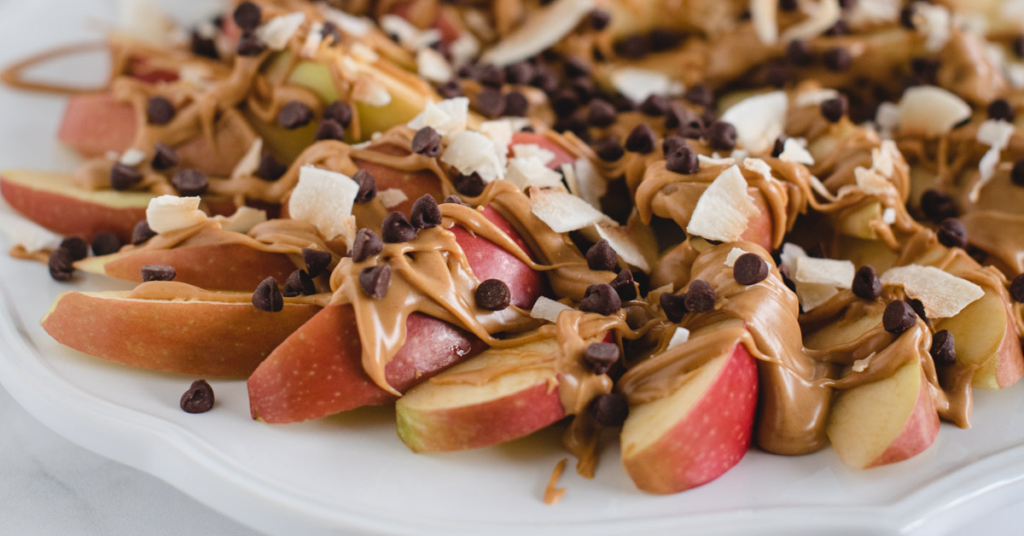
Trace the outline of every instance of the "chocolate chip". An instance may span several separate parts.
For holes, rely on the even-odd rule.
[[[1013,299],[1018,302],[1024,302],[1024,274],[1020,274],[1013,279],[1010,286],[1010,294]]]
[[[652,152],[654,150],[656,142],[656,136],[652,128],[645,123],[641,123],[632,130],[627,139],[625,145],[626,150],[644,154]]]
[[[959,219],[953,218],[946,218],[939,226],[936,232],[938,240],[942,245],[952,248],[955,247],[964,248],[968,242],[967,232],[965,226]]]
[[[752,285],[763,281],[768,275],[770,271],[768,264],[759,255],[752,253],[747,253],[740,256],[735,262],[733,268],[734,279],[739,283],[743,285]]]
[[[788,270],[784,265],[779,265],[778,269],[783,282],[786,287],[790,290],[796,293],[796,287],[795,283],[791,278]]]
[[[146,113],[148,123],[156,125],[165,125],[174,119],[176,112],[175,107],[166,97],[159,96],[149,98],[147,102]]]
[[[390,212],[384,219],[382,225],[382,238],[385,243],[403,243],[414,239],[417,234],[417,230],[402,212]]]
[[[689,143],[682,137],[678,135],[671,135],[665,137],[662,142],[662,150],[666,157],[672,153],[683,147],[689,147]]]
[[[792,12],[797,10],[799,6],[799,0],[779,0],[779,9],[784,12]]]
[[[529,100],[522,93],[513,91],[505,95],[505,115],[517,117],[524,117],[528,114],[530,106]]]
[[[685,295],[684,302],[687,310],[691,312],[698,313],[706,312],[713,309],[717,299],[715,289],[706,281],[701,279],[697,279],[691,282],[688,290]]]
[[[688,311],[685,304],[686,294],[682,293],[674,294],[666,292],[660,295],[659,302],[669,321],[676,323],[680,322],[684,316]]]
[[[347,128],[349,127],[353,119],[353,110],[349,104],[341,100],[336,100],[329,105],[324,109],[323,116],[324,119],[331,119],[339,123],[342,127]]]
[[[532,86],[537,87],[549,94],[552,93],[558,89],[559,81],[557,76],[549,70],[540,68],[538,67],[537,72],[531,82]]]
[[[825,35],[830,36],[837,36],[848,35],[851,33],[848,24],[844,20],[840,19],[833,24],[827,31],[826,29]]]
[[[587,125],[582,113],[578,113],[566,118],[562,118],[557,120],[553,128],[557,131],[562,133],[571,132],[585,142],[589,139],[589,134],[587,129]]]
[[[784,87],[789,81],[792,74],[788,66],[785,64],[777,62],[766,64],[765,71],[765,78],[768,85],[773,87],[780,88]]]
[[[598,396],[591,404],[591,414],[595,422],[601,426],[610,427],[617,427],[622,425],[628,416],[629,412],[629,408],[627,400],[622,395],[615,393]]]
[[[738,136],[736,129],[732,124],[721,121],[715,121],[708,130],[708,141],[712,148],[725,151],[730,151],[736,147]]]
[[[621,307],[621,300],[617,292],[608,284],[595,284],[590,286],[586,289],[584,298],[579,302],[579,310],[587,312],[591,312],[603,315],[611,315],[618,311]]]
[[[507,285],[499,279],[489,279],[480,283],[476,289],[474,295],[477,306],[482,309],[492,311],[498,311],[506,309],[511,304],[511,294]]]
[[[922,319],[925,323],[930,325],[931,322],[927,315],[923,304],[920,300],[916,299],[909,299],[908,297],[907,302],[918,317]]]
[[[956,216],[957,212],[956,208],[951,196],[943,192],[934,189],[930,189],[925,191],[922,195],[920,203],[921,208],[927,218],[936,222],[940,222],[948,218]],[[1024,174],[1024,166],[1022,166],[1022,174]]]
[[[359,189],[355,197],[355,203],[365,203],[372,200],[376,197],[378,191],[375,179],[368,171],[361,169],[351,178],[359,185]]]
[[[590,125],[597,127],[605,127],[614,123],[617,116],[617,112],[614,106],[610,103],[602,99],[596,99],[589,102],[587,120]]]
[[[504,113],[505,103],[504,97],[498,89],[486,88],[477,95],[476,104],[476,108],[479,113],[485,117],[492,119],[500,117]]]
[[[1013,51],[1018,58],[1024,57],[1024,36],[1019,36],[1012,40],[1011,47]]]
[[[278,124],[285,129],[291,130],[306,126],[313,120],[313,112],[306,104],[300,101],[291,101],[284,105],[280,111],[278,117]]]
[[[866,265],[859,268],[854,277],[851,288],[852,292],[858,297],[865,300],[875,300],[881,295],[882,289],[881,283],[873,266]]]
[[[824,65],[830,70],[836,72],[843,72],[848,70],[852,64],[852,58],[850,54],[846,49],[838,47],[834,47],[827,50],[823,57]]]
[[[1013,123],[1015,119],[1016,111],[1012,104],[1005,99],[999,98],[990,102],[987,108],[987,112],[990,119],[997,120],[1002,120]]]
[[[310,277],[317,277],[329,266],[332,260],[332,255],[328,252],[310,248],[302,248],[302,254],[306,269]]]
[[[257,177],[265,181],[271,182],[276,181],[282,177],[288,170],[287,166],[281,163],[271,154],[267,152],[262,158],[256,172]]]
[[[266,45],[258,36],[253,33],[246,32],[242,34],[238,41],[236,51],[239,56],[248,57],[258,56],[266,50]]]
[[[773,146],[772,155],[773,157],[778,158],[784,151],[785,143],[789,138],[786,134],[781,134],[776,139]]]
[[[932,343],[930,349],[930,353],[935,363],[939,365],[952,365],[956,363],[956,358],[955,343],[953,335],[947,330],[942,330],[935,333],[932,338]]]
[[[608,162],[615,162],[623,157],[625,153],[617,137],[611,137],[600,144],[594,149],[601,160]]]
[[[465,206],[470,206],[463,202],[459,196],[453,194],[445,198],[442,204],[453,204]]]
[[[638,298],[638,293],[632,272],[628,269],[624,269],[609,283],[619,296],[622,302],[627,302]]]
[[[609,11],[602,9],[595,9],[589,12],[589,21],[592,28],[596,31],[601,31],[608,27],[611,20],[611,14]]]
[[[486,184],[480,176],[475,172],[469,175],[461,174],[453,180],[453,185],[458,192],[469,197],[476,197],[481,195],[486,187]]]
[[[700,168],[697,153],[687,144],[678,147],[667,155],[666,160],[666,168],[672,172],[682,174],[693,174],[698,172]]]
[[[841,120],[847,113],[849,108],[848,101],[843,95],[838,97],[827,99],[821,102],[820,107],[820,111],[823,117],[831,123],[835,123]]]
[[[172,184],[177,190],[181,196],[198,196],[206,192],[209,185],[207,175],[199,170],[188,168],[176,171],[171,179]]]
[[[154,155],[151,161],[151,166],[156,170],[166,170],[174,167],[179,164],[179,158],[174,150],[163,142],[156,142],[154,146]]]
[[[580,104],[578,96],[575,92],[570,89],[561,90],[551,98],[550,104],[557,117],[562,118],[570,116],[579,108]]]
[[[283,297],[296,297],[300,295],[313,295],[317,293],[315,284],[312,279],[305,270],[298,269],[290,274],[282,290]]]
[[[900,14],[900,22],[903,27],[910,30],[915,30],[914,17],[916,10],[914,5],[910,4],[902,8]]]
[[[157,233],[153,231],[146,220],[142,220],[134,226],[132,237],[132,245],[139,245],[144,243],[157,234]]]
[[[252,297],[252,303],[257,309],[268,312],[280,312],[284,306],[283,297],[279,288],[277,280],[273,277],[266,277],[257,287]]]
[[[814,57],[811,47],[806,40],[796,39],[787,44],[786,55],[787,60],[792,64],[798,66],[806,66],[812,64]]]
[[[454,79],[437,87],[437,92],[442,98],[447,99],[463,96],[464,94],[461,83],[458,80]]]
[[[262,16],[261,8],[256,4],[252,2],[246,1],[237,6],[233,13],[233,19],[236,25],[244,31],[253,31],[261,24]]]
[[[622,95],[616,95],[613,99],[613,103],[618,111],[621,112],[635,111],[637,107],[636,103],[629,98]]]
[[[388,263],[376,266],[363,268],[358,277],[359,284],[366,295],[374,299],[382,299],[386,294],[390,285],[391,273],[391,269]]]
[[[520,85],[528,85],[534,77],[536,73],[534,66],[526,61],[525,61],[509,66],[506,70],[506,77],[509,83]]]
[[[566,59],[563,65],[563,70],[567,78],[577,78],[590,76],[590,67],[584,59],[577,56]]]
[[[142,181],[142,174],[134,168],[121,163],[114,163],[111,169],[109,178],[110,178],[111,187],[115,190],[126,190],[138,183]]]
[[[196,55],[216,60],[221,59],[214,40],[210,38],[204,37],[197,31],[193,30],[191,33],[190,45],[192,53]]]
[[[75,270],[71,252],[65,248],[58,248],[52,252],[48,260],[48,267],[50,275],[54,280],[64,282],[70,280]]]
[[[848,10],[854,8],[857,4],[857,0],[839,0],[840,7],[844,10]]]
[[[911,59],[911,66],[913,71],[921,81],[929,83],[934,82],[937,76],[937,73],[941,66],[941,60],[937,58],[925,57],[916,57]]]
[[[442,223],[442,214],[437,202],[430,194],[425,194],[418,199],[413,205],[411,211],[411,222],[413,226],[419,229],[424,229],[436,227]]]
[[[430,157],[435,157],[440,154],[442,142],[441,137],[436,130],[429,126],[425,126],[417,131],[413,138],[411,148],[414,153]]]
[[[705,107],[711,107],[714,103],[714,91],[706,84],[701,83],[690,87],[684,92],[684,98],[688,101],[694,104]]]
[[[917,316],[910,304],[902,300],[897,300],[888,304],[883,315],[883,326],[886,331],[897,335],[902,333],[911,328],[916,322]]]
[[[176,272],[175,267],[163,265],[144,265],[141,270],[142,282],[159,281],[172,281],[176,276]]]
[[[477,78],[481,84],[494,88],[500,88],[504,85],[506,80],[504,71],[500,68],[493,64],[489,64],[479,68],[477,75]]]
[[[341,43],[342,39],[342,35],[340,29],[332,21],[324,21],[321,31],[324,41],[329,43],[329,46],[333,46]]]
[[[325,118],[319,125],[315,134],[314,139],[318,141],[329,140],[344,141],[345,130],[343,126],[333,119]]]
[[[590,247],[586,254],[586,258],[588,266],[591,270],[602,271],[611,271],[615,269],[618,263],[617,254],[606,239],[601,239],[591,247]]]
[[[122,243],[119,237],[113,233],[105,232],[96,234],[91,243],[91,247],[94,255],[101,256],[116,253],[120,250]]]
[[[586,349],[583,356],[584,362],[588,364],[591,369],[597,375],[606,374],[621,357],[621,353],[619,347],[613,343],[592,343]]]
[[[66,249],[69,253],[72,261],[78,261],[88,257],[89,246],[83,238],[76,236],[70,237],[64,238],[60,244],[59,248]]]
[[[180,406],[183,411],[192,414],[199,414],[207,412],[213,408],[215,401],[214,391],[207,381],[201,379],[193,382],[190,387],[182,396],[180,400]]]
[[[614,48],[617,54],[628,59],[639,59],[646,55],[650,49],[650,44],[644,36],[640,35],[633,35],[627,37],[623,40],[615,44]]]
[[[640,104],[640,111],[646,115],[654,117],[664,116],[667,112],[669,105],[669,100],[663,96],[651,94]]]

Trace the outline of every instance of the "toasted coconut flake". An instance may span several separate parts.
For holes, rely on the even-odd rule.
[[[392,98],[386,87],[369,76],[362,76],[355,82],[352,93],[352,98],[357,102],[376,107],[381,107],[389,105]]]
[[[498,119],[500,120],[487,121],[480,124],[478,131],[490,138],[501,151],[503,155],[507,155],[508,148],[512,141],[514,130],[510,121],[506,119]]]
[[[745,230],[750,217],[759,214],[759,210],[747,192],[747,183],[739,168],[734,165],[722,172],[708,187],[698,200],[686,230],[688,234],[695,235],[708,239],[728,242],[738,240]]]
[[[327,240],[346,235],[344,220],[350,216],[355,198],[359,190],[359,185],[349,177],[343,174],[307,165],[300,169],[299,180],[288,201],[289,214],[292,218],[313,224]]]
[[[536,144],[516,144],[510,147],[515,158],[536,158],[546,165],[555,158],[555,154],[552,152]]]
[[[1013,125],[1005,121],[989,119],[982,123],[977,133],[977,142],[991,146],[979,161],[979,178],[970,191],[968,198],[973,204],[979,200],[981,190],[994,176],[995,169],[999,162],[1001,151],[1007,147],[1015,129]]]
[[[146,211],[147,221],[151,229],[157,233],[163,233],[194,226],[207,220],[207,215],[198,208],[202,198],[197,196],[193,197],[181,197],[170,195],[164,195],[150,200]]]
[[[629,228],[611,224],[599,224],[595,227],[599,236],[607,241],[611,247],[624,262],[645,272],[650,271],[650,265],[642,252],[641,248],[636,242],[629,232]]]
[[[733,267],[737,259],[748,252],[740,248],[735,247],[731,249],[724,262],[724,265],[728,267]]]
[[[365,35],[374,28],[373,22],[368,19],[350,15],[340,10],[331,7],[324,3],[318,3],[318,7],[325,19],[336,25],[343,33],[357,37],[361,37]]]
[[[470,62],[479,54],[480,48],[480,44],[474,36],[467,32],[465,32],[450,45],[449,49],[454,67],[458,68]]]
[[[896,159],[903,159],[894,141],[890,140],[884,140],[878,148],[872,149],[872,160],[873,164],[872,169],[885,177],[892,178],[895,168]]]
[[[902,134],[921,135],[928,137],[936,137],[951,131],[953,127],[971,116],[971,107],[958,96],[944,89],[934,86],[915,86],[906,90],[899,104],[898,111],[898,124]]]
[[[736,128],[739,140],[748,152],[758,154],[770,152],[778,136],[783,133],[788,106],[788,98],[784,91],[775,91],[750,97],[739,102],[731,107],[722,115],[721,120],[730,123]]]
[[[787,138],[783,145],[783,149],[778,158],[783,161],[797,163],[809,166],[813,166],[815,162],[813,157],[801,142],[801,140],[796,138]]]
[[[245,155],[239,161],[231,173],[231,177],[235,178],[254,175],[258,169],[262,158],[263,140],[257,137],[250,146]]]
[[[312,24],[310,30],[307,35],[300,52],[301,57],[306,58],[314,58],[316,55],[323,41],[324,36],[322,31],[323,29],[323,23],[317,22]]]
[[[4,202],[0,199],[0,232],[6,234],[12,243],[21,246],[26,252],[31,253],[47,250],[56,250],[64,238],[31,221],[16,215],[13,210]]]
[[[778,4],[777,0],[751,0],[750,5],[750,11],[755,33],[762,44],[769,45],[775,44],[778,40],[778,29],[777,14]]]
[[[486,41],[492,41],[497,37],[496,33],[488,18],[481,9],[467,9],[463,16],[467,27],[474,33]]]
[[[950,29],[952,20],[950,12],[944,7],[940,5],[934,5],[923,2],[916,2],[913,20],[915,29],[925,34],[925,49],[932,53],[939,52],[949,40],[951,34]]]
[[[674,80],[664,73],[647,69],[632,67],[621,67],[614,70],[609,77],[613,87],[623,95],[635,102],[641,102],[653,95],[672,96],[681,94],[684,88],[680,82]]]
[[[427,80],[441,84],[450,81],[454,73],[452,68],[441,53],[431,48],[424,48],[417,52],[416,60],[417,64],[417,71],[419,75]]]
[[[929,318],[948,318],[956,315],[965,307],[984,295],[983,289],[974,283],[950,274],[933,266],[910,265],[888,269],[880,278],[883,285],[891,285],[902,286],[907,296],[921,302]]]
[[[168,46],[173,43],[176,26],[163,10],[158,3],[152,0],[121,0],[118,7],[119,11],[118,31],[132,37],[156,46]]]
[[[882,217],[883,222],[889,225],[895,224],[897,214],[895,208],[888,207],[883,210]]]
[[[255,30],[256,35],[272,50],[283,50],[294,35],[305,21],[306,15],[302,11],[276,17],[266,22]]]
[[[689,330],[680,326],[676,326],[676,327],[666,349],[670,349],[686,342],[689,340],[690,332]]]
[[[817,283],[808,283],[796,282],[795,285],[798,298],[804,312],[808,312],[818,307],[826,302],[838,293],[837,288],[833,285]]]
[[[893,22],[899,19],[902,4],[902,0],[859,0],[854,4],[853,8],[846,17],[851,27],[856,28]]]
[[[390,188],[381,191],[378,193],[378,197],[385,208],[390,209],[395,207],[409,199],[405,192],[397,188]]]
[[[387,34],[395,36],[400,44],[405,48],[411,51],[416,52],[433,44],[441,39],[441,35],[439,30],[433,28],[425,30],[421,30],[402,17],[395,15],[388,14],[382,16],[379,21],[381,27]]]
[[[536,188],[530,188],[530,195],[532,206],[532,212],[555,232],[562,233],[583,229],[592,225],[609,220],[604,214],[581,199],[566,192],[555,190],[543,190]]]
[[[548,168],[539,157],[514,157],[508,161],[508,172],[505,179],[515,184],[521,189],[529,186],[557,188],[562,186],[562,175]]]
[[[752,171],[761,175],[766,181],[771,182],[773,179],[771,167],[763,160],[758,158],[745,158],[743,161],[743,167],[748,170]]]
[[[132,167],[138,166],[140,164],[146,159],[146,153],[138,149],[132,148],[126,151],[120,156],[119,161],[121,164]]]
[[[598,172],[591,161],[585,158],[579,158],[570,166],[567,164],[563,164],[563,169],[568,166],[572,169],[578,189],[577,195],[583,199],[589,204],[595,208],[601,211],[601,199],[606,195],[608,184]]]
[[[562,311],[573,310],[573,308],[549,298],[542,296],[536,300],[533,308],[530,313],[531,318],[545,320],[552,323],[557,323],[557,318]]]
[[[783,266],[786,268],[790,275],[795,274],[797,269],[797,260],[808,256],[806,252],[801,246],[787,242],[783,244],[780,255],[780,260]]]
[[[802,283],[825,284],[844,289],[850,288],[856,271],[854,264],[850,261],[807,257],[796,258],[796,270],[794,274],[794,280]]]
[[[829,88],[804,91],[796,95],[794,99],[794,106],[799,108],[811,106],[820,106],[821,103],[827,100],[839,97],[840,94],[837,90]]]
[[[879,107],[876,113],[875,122],[879,128],[879,133],[883,138],[890,139],[893,137],[893,133],[899,124],[900,110],[897,104],[890,102],[882,102]]]
[[[841,19],[841,10],[838,0],[822,0],[818,3],[813,5],[804,5],[808,7],[808,18],[788,28],[782,35],[782,41],[787,42],[799,39],[808,40],[820,36],[835,25]]]
[[[716,152],[713,156],[706,156],[698,153],[698,161],[701,167],[710,166],[731,166],[736,164],[736,159],[731,157],[719,157]]]
[[[267,221],[267,216],[266,211],[245,206],[241,206],[229,217],[217,216],[216,218],[221,224],[222,229],[226,231],[246,234],[255,226]]]
[[[350,55],[361,63],[366,64],[372,64],[380,60],[380,56],[370,47],[362,43],[357,42],[352,44],[349,48]]]
[[[525,60],[549,48],[571,32],[586,15],[595,8],[595,0],[558,0],[542,8],[528,18],[526,22],[485,53],[482,58],[483,63],[489,63],[502,67]]]
[[[892,186],[889,181],[874,170],[858,166],[854,171],[857,187],[863,192],[870,195],[884,195]]]
[[[467,175],[477,173],[486,184],[505,177],[505,150],[500,150],[492,139],[478,132],[464,130],[451,137],[447,147],[441,155],[441,161],[456,168],[460,173]]]
[[[414,130],[418,130],[426,126],[430,126],[441,135],[446,138],[465,130],[468,118],[469,100],[465,97],[457,97],[436,103],[428,103],[422,112],[409,122],[408,126]]]

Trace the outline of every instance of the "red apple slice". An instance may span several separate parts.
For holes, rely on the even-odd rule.
[[[441,186],[441,181],[431,171],[402,171],[369,161],[356,159],[355,163],[362,169],[374,176],[379,192],[394,188],[402,191],[408,199],[395,206],[389,208],[390,211],[399,211],[409,215],[414,202],[424,195],[429,194],[439,202],[444,198]],[[371,150],[389,155],[404,156],[409,153],[400,148],[388,145],[371,146]]]
[[[972,386],[983,389],[1000,389],[1016,383],[1024,373],[1024,358],[1015,328],[1013,313],[1007,299],[988,289],[981,298],[970,304],[954,317],[936,321],[935,330],[947,329],[953,335],[958,363],[977,367],[972,380]]]

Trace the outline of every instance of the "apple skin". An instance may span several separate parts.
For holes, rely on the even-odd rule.
[[[441,202],[444,198],[440,179],[430,171],[403,171],[365,160],[353,159],[357,166],[371,174],[374,178],[379,192],[394,188],[405,193],[408,199],[389,209],[410,215],[413,203],[424,195],[431,195],[436,201]],[[408,152],[398,147],[383,144],[370,147],[370,150],[388,155],[405,156]]]
[[[937,320],[935,330],[946,329],[953,335],[958,362],[963,365],[976,367],[971,386],[983,389],[1000,389],[1015,384],[1024,374],[1024,357],[1015,328],[1014,316],[1008,297],[987,288],[983,296],[966,307],[953,318]]]
[[[781,244],[781,236],[779,237],[778,244],[775,236],[775,226],[771,208],[762,192],[755,188],[748,188],[748,194],[753,200],[755,205],[758,209],[758,214],[748,220],[747,226],[740,239],[744,241],[752,242],[769,251],[771,251]]]
[[[58,342],[89,355],[131,366],[160,371],[193,375],[243,378],[249,376],[273,349],[320,310],[319,306],[287,303],[281,312],[271,313],[258,310],[250,303],[241,303],[128,299],[129,292],[110,292],[98,293],[66,292],[59,296],[41,321],[42,327]]]
[[[48,173],[34,171],[8,170],[0,174],[0,193],[10,206],[30,220],[58,234],[80,236],[89,241],[100,232],[112,232],[125,242],[130,241],[134,227],[138,222],[146,219],[146,208],[153,195],[147,192],[118,192],[111,190],[90,191],[76,187],[70,174]]]
[[[719,477],[740,461],[750,447],[758,395],[758,377],[756,361],[743,344],[735,344],[729,354],[717,357],[705,365],[691,381],[666,398],[632,407],[622,430],[622,462],[627,472],[639,489],[652,493],[665,494],[676,493],[702,485]],[[656,435],[652,440],[645,436]]]

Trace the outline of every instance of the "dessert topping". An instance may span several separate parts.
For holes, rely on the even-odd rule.
[[[154,146],[154,154],[151,163],[152,168],[159,171],[169,169],[178,165],[179,159],[175,151],[163,142],[156,142]]]
[[[362,185],[343,174],[307,165],[300,169],[299,180],[288,201],[289,213],[292,218],[305,221],[314,225],[327,240],[347,234],[345,220],[351,216],[353,205]]]
[[[882,285],[873,266],[869,265],[865,265],[858,269],[854,277],[851,287],[852,292],[859,298],[867,300],[875,300],[881,295],[882,289]]]
[[[583,355],[584,362],[587,363],[595,374],[606,374],[619,360],[621,356],[621,352],[616,344],[599,342],[600,343],[591,343],[586,349]]]
[[[748,152],[755,154],[762,154],[769,153],[779,135],[783,133],[788,106],[788,97],[784,91],[775,91],[769,93],[758,95],[744,99],[731,107],[722,115],[721,120],[734,126],[739,141]],[[720,147],[727,150],[729,147]]]
[[[283,50],[294,35],[305,21],[305,13],[300,11],[281,16],[276,17],[255,29],[255,35],[272,50]]]
[[[474,295],[477,306],[484,310],[493,311],[500,311],[505,309],[511,304],[511,294],[509,288],[503,281],[496,279],[489,279],[480,283],[475,290]]]
[[[951,131],[954,126],[971,116],[971,107],[958,96],[944,89],[934,86],[917,86],[906,89],[898,105],[898,126],[902,134],[936,137]]]
[[[617,267],[618,259],[615,250],[611,247],[606,239],[601,239],[587,250],[586,257],[588,266],[591,270],[606,271],[612,271]]]
[[[686,308],[689,312],[700,313],[710,311],[714,308],[717,297],[714,289],[708,281],[701,279],[692,280],[685,295],[684,302]]]
[[[531,311],[530,315],[532,318],[545,320],[552,323],[556,323],[559,315],[563,311],[574,309],[564,304],[541,295],[536,301]]]
[[[425,229],[435,227],[441,224],[442,220],[442,216],[440,208],[435,199],[429,194],[425,194],[414,203],[411,210],[411,223],[418,229]]]
[[[595,284],[587,287],[585,295],[579,304],[579,310],[587,312],[591,312],[603,315],[611,315],[618,311],[621,307],[621,300],[617,292],[608,284]]]
[[[550,47],[567,35],[596,7],[594,0],[557,0],[541,8],[511,33],[482,55],[481,63],[503,67],[526,60]]]
[[[142,181],[142,174],[134,168],[123,163],[117,162],[111,167],[110,176],[110,181],[111,187],[115,190],[126,190]]]
[[[57,281],[70,281],[75,270],[73,263],[71,252],[65,248],[56,248],[50,255],[48,261],[48,266],[49,272],[52,278]]]
[[[258,310],[269,312],[280,312],[284,307],[283,297],[279,288],[277,280],[273,277],[266,277],[257,287],[252,297],[252,303]]]
[[[686,230],[688,234],[699,236],[706,239],[727,242],[738,240],[746,229],[750,217],[758,214],[759,210],[747,192],[747,182],[738,166],[732,165],[720,174],[707,188],[698,200]]]
[[[931,266],[910,265],[888,269],[881,277],[882,284],[902,286],[908,298],[920,300],[930,318],[946,318],[954,316],[965,307],[984,295],[982,288],[976,284]]]
[[[947,330],[941,330],[932,335],[932,343],[930,349],[930,353],[936,364],[943,365],[951,365],[956,363],[956,358],[955,343],[953,335]]]
[[[180,400],[180,406],[183,411],[193,414],[198,414],[210,411],[214,405],[215,401],[214,391],[207,381],[201,379],[193,382],[190,387],[182,396]]]
[[[911,328],[916,322],[918,317],[911,306],[906,301],[900,300],[895,300],[887,305],[883,315],[883,327],[886,331],[897,335],[901,334]]]
[[[304,270],[298,269],[290,274],[282,290],[283,297],[295,297],[301,295],[311,295],[316,294],[316,286],[309,274]]]
[[[382,230],[381,235],[384,243],[400,243],[407,242],[414,239],[417,234],[417,230],[404,214],[400,212],[390,212],[384,219],[382,223]]]
[[[585,228],[608,219],[603,213],[578,197],[563,191],[530,188],[530,199],[532,207],[532,213],[557,233],[564,233]]]
[[[176,271],[174,267],[165,265],[144,265],[141,270],[141,277],[143,282],[158,281],[172,281],[176,276]]]
[[[144,243],[158,234],[152,230],[147,220],[142,220],[134,227],[132,237],[132,245],[139,245]]]
[[[149,123],[155,125],[165,125],[169,123],[174,119],[176,112],[174,105],[166,97],[158,96],[148,98],[146,109],[146,115]]]
[[[68,250],[71,257],[72,261],[78,261],[88,257],[89,245],[80,237],[74,236],[72,237],[67,237],[61,241],[59,247]]]
[[[766,261],[756,254],[752,253],[747,253],[737,258],[733,267],[733,275],[735,280],[742,285],[753,285],[761,282],[769,275],[770,269]],[[686,304],[689,305],[689,300]]]
[[[377,195],[377,186],[375,178],[367,171],[361,168],[351,179],[359,185],[358,191],[354,199],[354,203],[365,203],[374,199]]]
[[[193,226],[207,220],[206,214],[198,209],[201,199],[197,197],[182,197],[166,195],[152,199],[149,203],[146,213],[147,221],[151,230],[157,233],[164,233]]]
[[[180,195],[187,197],[199,196],[206,192],[209,186],[209,182],[206,174],[198,170],[189,168],[180,169],[171,177],[171,182]]]
[[[308,248],[302,248],[302,254],[307,273],[311,277],[317,277],[329,266],[332,260],[332,256],[329,252]],[[358,239],[359,234],[355,235]],[[379,237],[376,239],[379,241]]]

